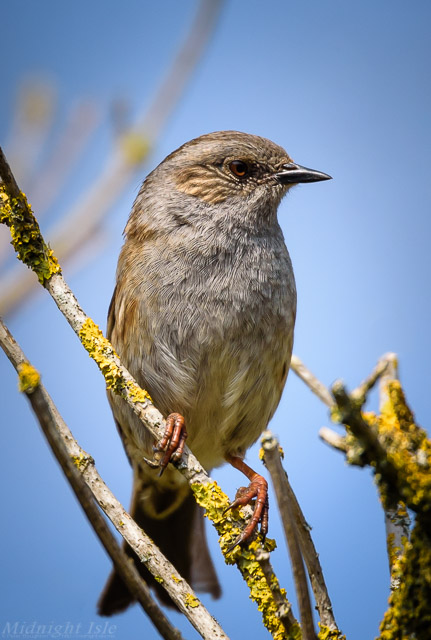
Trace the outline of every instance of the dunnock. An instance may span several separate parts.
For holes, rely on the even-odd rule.
[[[296,309],[296,291],[291,262],[277,218],[277,208],[284,194],[296,183],[326,180],[331,176],[295,164],[283,149],[265,138],[233,131],[221,131],[195,138],[172,153],[146,178],[135,201],[125,232],[125,241],[118,264],[116,285],[108,315],[108,336],[126,367],[167,417],[165,437],[153,448],[152,438],[121,398],[110,394],[110,403],[134,473],[134,484],[131,514],[181,573],[197,589],[219,596],[220,588],[207,547],[202,516],[182,475],[168,462],[181,456],[185,440],[207,471],[228,461],[248,476],[250,485],[232,505],[244,504],[256,498],[253,517],[236,543],[244,542],[259,523],[265,536],[268,519],[267,482],[242,461],[246,451],[265,429],[280,400],[290,364]],[[117,574],[112,573],[99,602],[99,613],[109,615],[125,609],[133,599]],[[138,561],[139,569],[165,602],[169,598]],[[144,462],[155,451],[163,475]]]

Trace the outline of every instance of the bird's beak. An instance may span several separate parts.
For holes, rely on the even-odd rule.
[[[314,182],[332,179],[330,175],[292,163],[285,163],[275,175],[276,178],[280,184],[294,184],[299,183]]]

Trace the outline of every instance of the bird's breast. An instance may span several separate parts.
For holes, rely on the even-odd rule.
[[[210,246],[208,242],[181,243],[168,241],[157,248],[146,247],[138,263],[128,265],[128,278],[134,285],[127,293],[118,291],[116,305],[119,311],[133,308],[133,318],[121,322],[117,332],[112,332],[114,345],[132,373],[149,392],[157,406],[166,414],[176,410],[186,417],[190,447],[207,468],[220,464],[227,452],[244,452],[263,430],[278,404],[290,361],[296,306],[296,292],[291,262],[282,237],[271,238],[242,238],[238,241]]]

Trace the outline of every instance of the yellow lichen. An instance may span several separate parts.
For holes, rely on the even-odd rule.
[[[414,423],[414,418],[407,404],[399,381],[394,380],[388,383],[386,387],[387,400],[383,407],[377,422],[379,440],[387,453],[387,460],[396,471],[397,481],[397,495],[393,496],[393,487],[389,486],[385,479],[384,469],[379,472],[378,463],[376,466],[378,473],[376,478],[385,506],[391,506],[401,500],[411,509],[420,513],[431,513],[431,443],[425,431]]]
[[[195,608],[199,606],[200,604],[199,600],[193,594],[189,593],[187,593],[184,598],[184,602],[187,608],[188,607]]]
[[[154,574],[154,578],[158,583],[162,584],[164,581],[164,580],[161,576],[155,575]]]
[[[94,462],[93,458],[90,455],[82,453],[82,454],[76,456],[72,456],[72,460],[75,466],[81,471],[82,471],[87,467],[89,463]]]
[[[392,537],[388,535],[388,548],[390,557],[392,590],[389,599],[389,606],[381,623],[379,640],[403,640],[413,638],[417,640],[428,640],[431,626],[431,542],[429,532],[431,528],[431,443],[424,430],[415,424],[413,415],[406,403],[400,383],[396,380],[388,382],[385,390],[387,398],[377,422],[379,439],[387,455],[387,460],[394,470],[396,477],[396,482],[389,483],[385,476],[384,469],[378,461],[376,465],[376,478],[383,504],[390,509],[398,502],[393,518],[408,531],[408,517],[406,505],[416,513],[415,523],[410,540],[404,535],[401,540],[402,549],[395,545]]]
[[[174,575],[176,574],[171,574],[171,578],[174,582],[178,584],[178,583],[182,582],[182,579],[176,576]]]
[[[390,567],[393,567],[396,560],[399,554],[399,549],[395,544],[395,534],[393,533],[389,533],[387,537],[387,547]]]
[[[25,362],[18,365],[19,385],[19,391],[26,393],[30,393],[34,391],[38,386],[40,382],[40,374],[29,362]]]
[[[422,428],[415,424],[413,415],[407,404],[399,380],[393,380],[386,383],[383,393],[387,399],[381,409],[381,415],[377,416],[371,413],[362,413],[378,443],[370,446],[366,439],[362,443],[350,433],[346,440],[353,452],[352,457],[356,464],[368,464],[375,469],[375,478],[384,507],[394,523],[401,526],[406,535],[401,537],[401,544],[397,545],[392,534],[388,536],[387,544],[391,568],[391,591],[388,608],[381,623],[379,640],[429,640],[431,625],[431,541],[430,537],[431,523],[431,442]],[[415,512],[415,525],[408,541],[409,520],[407,508]]]
[[[126,391],[134,402],[151,402],[151,398],[147,392],[134,383],[125,379],[119,367],[114,360],[117,355],[109,341],[104,336],[98,326],[88,317],[82,327],[79,333],[80,339],[84,347],[92,358],[96,361],[105,379],[107,388],[123,396]]]
[[[297,623],[287,632],[282,622],[277,616],[277,607],[274,601],[271,589],[256,558],[256,553],[260,545],[256,540],[245,547],[236,546],[231,552],[229,548],[241,533],[241,527],[233,522],[229,514],[223,517],[223,512],[229,504],[228,496],[222,491],[216,482],[204,484],[192,484],[191,488],[197,501],[206,511],[205,515],[213,522],[220,536],[219,541],[226,563],[231,564],[236,563],[250,590],[250,598],[256,602],[259,610],[262,614],[264,624],[275,640],[295,640],[301,637],[300,627]],[[275,541],[268,539],[265,542],[265,550],[272,551],[275,547]],[[246,520],[240,510],[235,510],[233,514],[235,520]],[[272,576],[271,581],[274,587],[278,587],[277,577]],[[285,590],[280,590],[283,595]],[[286,604],[290,606],[287,600]]]
[[[331,629],[327,626],[323,625],[319,622],[319,627],[318,640],[346,640],[346,636],[341,633],[338,629]]]
[[[59,264],[51,249],[44,241],[38,224],[24,193],[20,193],[19,197],[15,198],[11,197],[7,191],[5,185],[0,185],[0,222],[5,224],[10,228],[13,246],[19,259],[36,273],[40,283],[44,284],[53,274],[61,271]]]
[[[410,541],[404,540],[404,554],[395,558],[391,577],[399,586],[391,592],[389,599],[389,606],[381,623],[379,640],[403,640],[413,638],[417,640],[429,640],[431,625],[431,546],[429,537],[426,531],[430,524],[423,525],[419,517],[412,532]]]
[[[126,389],[127,387],[129,397],[136,403],[152,402],[151,398],[147,391],[141,388],[136,384],[135,384],[127,380],[126,385]]]

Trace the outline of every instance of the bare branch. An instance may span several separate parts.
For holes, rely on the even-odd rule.
[[[138,119],[137,130],[152,143],[158,138],[163,127],[166,123],[179,100],[193,71],[200,60],[204,50],[213,34],[225,0],[201,0],[195,17],[188,34],[157,92],[151,105],[146,113]]]
[[[284,472],[283,483],[280,490],[287,495],[291,512],[292,520],[296,526],[296,533],[301,551],[307,568],[321,622],[321,631],[325,626],[331,633],[331,638],[342,640],[343,636],[339,630],[334,617],[332,605],[324,578],[323,573],[318,554],[316,550],[310,533],[311,529],[304,516],[295,494],[291,486],[286,472]],[[278,456],[281,464],[279,449],[277,448]],[[266,432],[263,435],[264,438],[270,432]]]
[[[41,213],[45,212],[58,196],[72,170],[81,157],[90,138],[100,124],[102,117],[101,109],[91,100],[82,100],[76,104],[71,105],[66,115],[64,126],[56,139],[54,144],[49,150],[49,154],[34,179],[26,187],[31,196],[32,204],[39,212],[38,216],[41,221]]]
[[[140,603],[164,638],[171,640],[180,640],[181,634],[172,626],[151,596],[148,588],[134,565],[120,548],[95,504],[93,498],[97,500],[99,505],[148,568],[163,584],[173,600],[202,637],[209,640],[213,638],[227,639],[226,635],[195,595],[192,589],[163,555],[152,541],[132,519],[105,484],[95,468],[93,459],[81,449],[63,420],[49,395],[41,383],[39,374],[28,362],[20,348],[0,319],[0,344],[20,376],[21,388],[26,394],[38,419],[42,429],[52,449],[90,522],[121,576],[135,597]]]
[[[348,449],[346,442],[346,438],[340,435],[333,430],[327,427],[322,427],[319,432],[319,435],[322,440],[332,447],[344,453],[346,453]]]
[[[379,359],[377,364],[369,376],[355,389],[351,392],[350,396],[356,401],[362,405],[364,404],[368,393],[382,376],[390,369],[392,371],[396,366],[396,354],[392,353],[387,353]]]
[[[288,490],[286,484],[286,474],[281,464],[278,443],[276,439],[270,431],[265,431],[261,439],[264,455],[264,460],[270,474],[276,495],[291,561],[299,607],[303,640],[316,640],[316,636],[313,623],[311,604],[309,594],[307,580],[300,548],[293,522],[293,511]]]
[[[331,408],[333,406],[334,402],[330,392],[326,386],[308,369],[296,355],[292,355],[290,367],[303,382],[310,388],[312,392],[320,398],[324,404]]]

